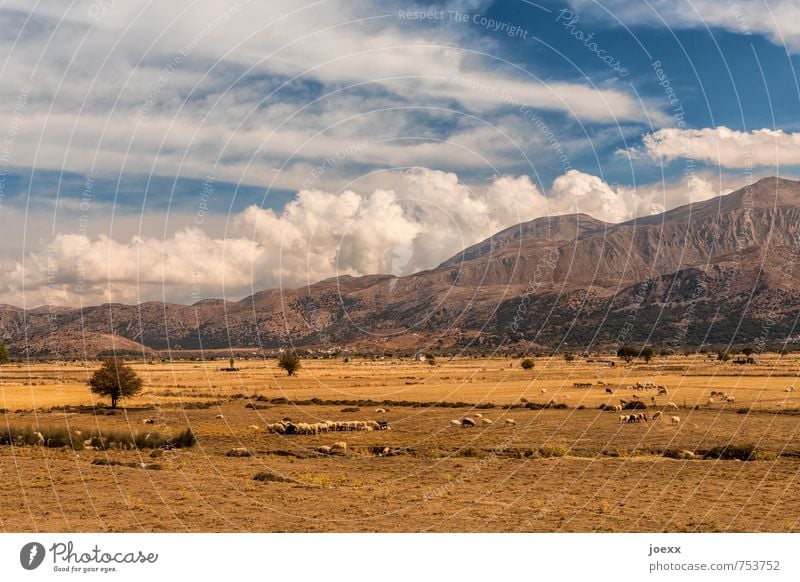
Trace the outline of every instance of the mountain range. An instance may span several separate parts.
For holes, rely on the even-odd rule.
[[[15,354],[49,357],[91,357],[108,348],[139,351],[256,348],[270,350],[291,345],[332,351],[347,348],[365,351],[439,349],[466,350],[559,348],[563,350],[608,349],[623,343],[644,343],[675,352],[711,344],[752,344],[762,348],[795,343],[800,336],[796,328],[800,311],[800,182],[767,177],[734,193],[618,224],[606,223],[584,214],[544,217],[508,228],[464,250],[437,267],[405,277],[387,275],[339,276],[297,289],[267,289],[239,301],[203,300],[192,305],[152,302],[137,305],[107,304],[80,309],[44,307],[28,310],[6,305],[0,306],[0,337]]]

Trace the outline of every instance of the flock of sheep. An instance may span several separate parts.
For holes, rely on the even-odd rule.
[[[470,428],[475,427],[479,424],[488,426],[494,424],[494,421],[488,418],[483,417],[482,413],[474,413],[472,418],[466,417],[459,420],[454,419],[449,422],[451,426],[463,428]],[[509,418],[504,418],[503,422],[505,426],[516,426],[516,420]]]
[[[389,422],[381,422],[372,420],[364,421],[332,421],[328,420],[314,423],[294,423],[287,420],[271,423],[266,426],[267,432],[285,435],[312,435],[329,432],[352,431],[357,431],[390,430]]]
[[[647,414],[643,413],[635,413],[637,414],[621,415],[619,417],[620,424],[648,422]],[[662,411],[657,411],[652,416],[652,421],[659,421],[662,417]],[[680,417],[676,416],[670,416],[671,424],[676,425],[680,423]]]

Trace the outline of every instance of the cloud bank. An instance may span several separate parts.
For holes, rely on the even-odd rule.
[[[711,181],[695,176],[687,182],[636,188],[607,185],[600,177],[573,170],[556,179],[547,196],[526,176],[498,176],[489,183],[471,187],[460,182],[456,174],[420,168],[395,176],[394,187],[361,193],[351,190],[331,192],[314,189],[303,190],[280,212],[253,206],[230,218],[226,236],[211,236],[199,226],[185,227],[165,237],[135,236],[127,240],[116,240],[109,236],[62,232],[44,241],[22,261],[4,260],[0,296],[5,302],[30,308],[41,304],[86,305],[107,302],[137,303],[152,299],[188,303],[211,296],[237,299],[266,288],[303,286],[331,276],[385,273],[405,275],[436,266],[461,250],[509,226],[543,216],[582,212],[613,223],[662,211],[688,202],[703,200],[718,194]]]

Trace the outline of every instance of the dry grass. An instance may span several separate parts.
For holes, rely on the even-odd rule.
[[[800,471],[799,392],[784,392],[800,371],[800,358],[764,357],[760,366],[740,367],[699,358],[656,359],[652,364],[610,368],[580,359],[568,364],[561,358],[537,358],[534,370],[525,371],[513,359],[437,359],[438,366],[403,361],[304,361],[299,378],[288,378],[269,363],[237,361],[240,373],[218,372],[214,363],[136,365],[145,380],[146,392],[112,414],[95,403],[82,381],[95,366],[38,364],[28,367],[3,366],[0,399],[0,438],[21,439],[24,446],[0,446],[0,527],[6,531],[58,530],[66,531],[800,531],[800,504],[795,495]],[[617,413],[600,411],[597,407],[637,395],[650,406],[655,392],[624,389],[638,381],[666,385],[669,393],[646,411],[648,415],[672,401],[679,405],[680,425],[660,421],[620,425]],[[375,419],[389,421],[393,430],[289,436],[266,433],[265,424],[286,418],[296,422]],[[158,434],[160,439],[177,438],[189,426],[197,447],[146,453],[135,435]],[[81,450],[68,444],[76,429],[85,434],[127,435],[129,446]],[[467,429],[452,426],[449,421],[479,414],[495,422]],[[347,441],[347,455],[326,455],[317,450],[338,441]],[[726,391],[736,404],[707,403],[710,391]],[[34,431],[47,432],[52,446],[38,446]],[[227,457],[233,447],[246,447],[252,457]],[[607,395],[598,380],[611,385],[615,394]],[[592,388],[575,388],[572,383],[592,381]],[[155,426],[142,427],[145,418],[156,420]]]

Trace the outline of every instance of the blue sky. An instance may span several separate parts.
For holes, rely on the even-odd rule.
[[[335,274],[408,273],[430,267],[500,229],[539,216],[581,211],[613,223],[719,195],[765,175],[800,176],[798,54],[800,50],[800,6],[787,0],[603,1],[528,2],[523,0],[422,3],[318,1],[149,3],[45,0],[35,5],[13,0],[0,7],[1,132],[6,132],[0,163],[0,217],[7,235],[0,243],[0,264],[7,274],[0,286],[0,300],[25,306],[164,298],[184,303],[208,296],[240,297],[266,287],[303,285]]]

